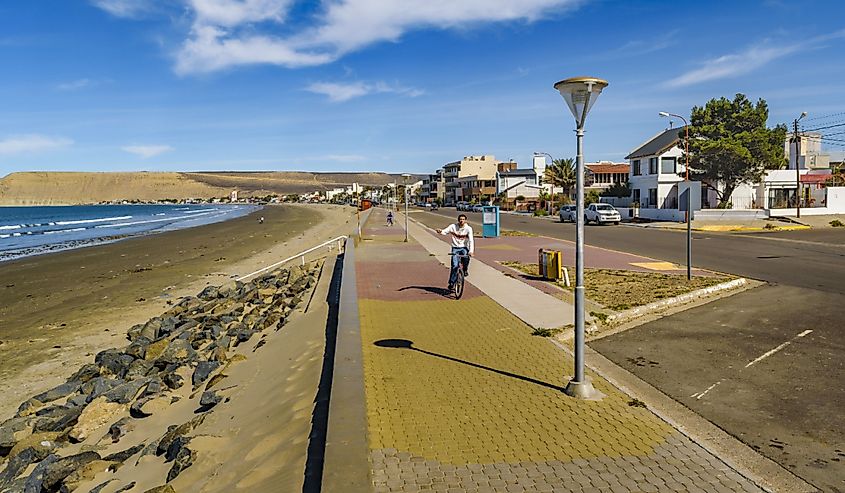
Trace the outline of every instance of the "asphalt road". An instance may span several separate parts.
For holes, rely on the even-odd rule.
[[[759,234],[693,233],[693,265],[768,282],[764,286],[673,315],[591,343],[591,347],[791,471],[825,491],[845,491],[845,375],[845,295],[845,230],[828,229]],[[682,264],[686,262],[686,232],[627,226],[590,226],[585,229],[585,243]],[[574,224],[561,224],[547,219],[501,214],[501,229],[519,230],[574,241]],[[458,214],[449,208],[434,213],[418,211],[414,217],[431,226],[443,227]],[[474,227],[480,228],[480,213],[466,213]]]

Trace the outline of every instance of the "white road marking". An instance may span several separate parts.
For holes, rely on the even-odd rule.
[[[812,330],[805,330],[797,335],[791,340],[786,342],[767,352],[762,355],[744,366],[747,368],[758,362],[779,351],[787,346],[791,344],[791,342],[798,338],[804,337],[805,336],[812,332]]]
[[[794,337],[789,341],[783,343],[750,362],[742,369],[747,368],[781,350],[792,343],[795,339],[801,338],[813,332],[813,330],[805,330]],[[702,392],[694,393],[689,397],[700,399],[710,391],[720,384],[721,380],[715,383]]]
[[[720,380],[706,389],[705,391],[693,394],[689,397],[695,397],[696,399],[700,399],[707,393],[721,383],[721,380]]]

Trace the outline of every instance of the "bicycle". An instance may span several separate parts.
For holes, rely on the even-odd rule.
[[[465,277],[465,271],[466,267],[464,259],[469,259],[469,255],[464,255],[452,253],[449,253],[450,256],[457,256],[459,259],[459,264],[456,275],[455,282],[452,287],[452,293],[455,297],[456,300],[460,299],[464,291]]]

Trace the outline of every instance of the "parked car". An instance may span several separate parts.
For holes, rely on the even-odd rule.
[[[563,205],[560,209],[559,214],[560,222],[575,222],[576,214],[576,205]]]
[[[619,224],[621,220],[621,216],[617,210],[612,206],[608,204],[598,203],[592,203],[585,210],[585,223],[594,222],[598,224],[609,223]]]
[[[431,210],[434,211],[439,209],[439,207],[437,203],[431,203],[430,206]]]
[[[479,204],[476,204],[471,206],[471,212],[482,212],[483,210],[483,206]]]

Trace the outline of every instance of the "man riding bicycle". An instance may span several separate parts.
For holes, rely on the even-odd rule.
[[[461,213],[458,217],[458,222],[451,224],[443,230],[437,229],[436,232],[443,235],[451,235],[451,250],[452,254],[451,267],[448,288],[451,292],[453,288],[457,277],[457,271],[460,261],[464,272],[464,276],[468,275],[468,267],[470,258],[474,253],[474,246],[473,231],[471,227],[467,222],[467,216]]]

